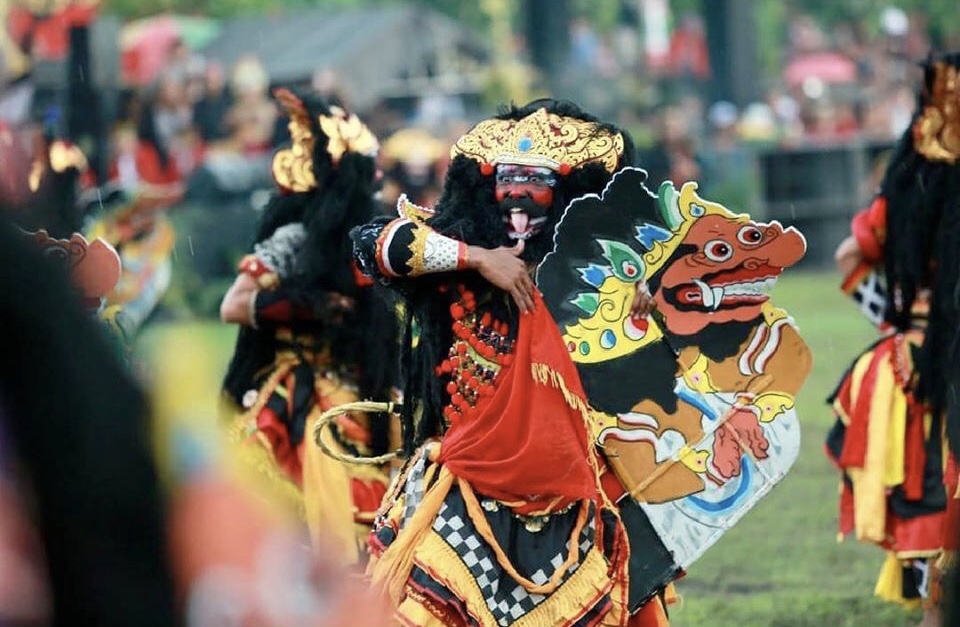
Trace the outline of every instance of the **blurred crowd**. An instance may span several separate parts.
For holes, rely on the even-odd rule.
[[[892,142],[909,123],[918,63],[931,49],[930,26],[926,14],[887,8],[874,17],[875,24],[858,22],[824,25],[802,11],[788,15],[786,41],[777,59],[761,59],[757,69],[757,96],[753,101],[736,103],[714,98],[718,59],[711,58],[704,16],[693,11],[676,17],[674,28],[656,30],[657,13],[640,14],[641,3],[623,1],[614,26],[603,28],[591,18],[574,16],[569,25],[569,50],[561,85],[531,80],[533,92],[553,87],[632,130],[652,179],[696,179],[713,188],[743,187],[756,146],[829,146],[855,139],[870,142]],[[277,83],[252,52],[227,66],[178,40],[172,43],[160,73],[144,85],[127,86],[116,120],[110,126],[109,177],[131,188],[138,183],[183,185],[187,196],[211,202],[221,195],[270,188],[267,163],[273,149],[288,138],[270,91]],[[360,113],[383,142],[384,197],[390,203],[403,191],[426,205],[435,200],[445,164],[447,147],[480,113],[476,95],[446,92],[433,88],[402,100],[387,98]],[[350,109],[349,84],[329,68],[319,68],[300,84]],[[533,54],[522,33],[513,33],[508,54],[530,68]]]
[[[757,80],[759,98],[739,105],[727,100],[710,99],[717,60],[710,58],[703,15],[693,13],[684,14],[656,54],[641,54],[631,30],[635,24],[629,15],[621,18],[621,27],[603,36],[584,19],[572,23],[572,67],[613,80],[632,75],[653,87],[620,104],[618,119],[646,145],[642,160],[654,180],[697,180],[706,185],[726,189],[747,173],[756,148],[825,148],[853,142],[891,143],[908,127],[914,106],[914,87],[920,78],[918,64],[932,49],[929,20],[923,11],[908,13],[896,8],[886,8],[876,16],[877,23],[855,22],[827,25],[802,12],[789,15],[785,45],[776,60],[761,59]]]

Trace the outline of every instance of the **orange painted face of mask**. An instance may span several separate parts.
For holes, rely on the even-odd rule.
[[[769,289],[783,270],[795,264],[804,255],[805,245],[802,236],[793,229],[785,229],[777,222],[765,223],[734,221],[719,215],[704,216],[692,226],[683,243],[691,251],[679,257],[664,271],[660,289],[655,298],[672,332],[684,335],[695,333],[708,325],[732,321],[748,321],[760,315],[761,307],[769,298]]]

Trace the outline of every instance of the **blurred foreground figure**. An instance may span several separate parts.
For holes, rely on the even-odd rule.
[[[343,574],[336,551],[311,551],[299,520],[289,521],[269,508],[271,496],[243,464],[236,463],[223,451],[214,415],[197,412],[197,399],[216,388],[203,352],[214,349],[192,334],[168,335],[155,359],[156,422],[151,422],[148,401],[91,315],[93,296],[118,278],[120,268],[97,246],[80,250],[77,240],[37,240],[0,220],[0,321],[8,330],[0,363],[0,624],[36,627],[49,625],[132,626],[348,626],[378,627],[387,621],[360,581]]]
[[[839,247],[835,257],[845,277],[843,286],[869,318],[879,326],[883,336],[855,360],[830,399],[839,418],[827,441],[827,451],[844,473],[840,505],[840,533],[878,544],[889,553],[874,592],[882,598],[925,609],[923,625],[939,625],[939,575],[954,561],[960,531],[957,458],[960,447],[960,423],[956,419],[958,407],[960,302],[957,298],[960,267],[960,54],[949,54],[928,60],[914,118],[895,150],[873,204],[853,217],[852,234]]]
[[[300,517],[286,508],[272,481],[249,463],[242,452],[225,440],[213,410],[217,381],[210,357],[218,349],[205,335],[188,328],[163,330],[163,339],[152,348],[150,361],[156,420],[154,432],[161,479],[168,495],[168,523],[171,565],[178,611],[187,627],[214,627],[231,624],[240,627],[381,627],[389,621],[383,605],[373,598],[359,574],[347,572],[342,563],[342,551],[333,538],[320,538],[312,546]]]
[[[655,597],[631,616],[627,598],[629,546],[619,515],[599,485],[603,462],[590,442],[584,418],[586,400],[568,351],[530,273],[551,248],[554,229],[569,201],[588,193],[600,193],[616,171],[632,162],[633,146],[627,135],[567,102],[544,100],[509,110],[476,126],[456,142],[441,198],[434,212],[399,199],[399,218],[374,221],[354,233],[356,256],[364,272],[388,283],[403,297],[407,316],[402,359],[405,382],[402,416],[407,463],[383,503],[371,540],[373,585],[395,609],[396,620],[414,625],[666,625],[661,598]],[[649,294],[641,284],[635,309],[649,313]],[[538,366],[547,379],[535,377]]]
[[[315,540],[336,548],[345,564],[356,560],[386,486],[386,469],[343,465],[303,442],[307,423],[325,409],[364,398],[382,398],[390,393],[395,355],[395,317],[356,268],[351,257],[350,229],[375,217],[376,156],[379,143],[357,117],[310,97],[302,99],[283,89],[276,95],[289,117],[292,145],[273,156],[272,173],[279,189],[266,208],[252,253],[242,260],[236,280],[222,300],[222,321],[241,325],[234,355],[223,385],[228,397],[241,409],[230,429],[255,465],[274,478],[276,490],[286,493],[293,508],[304,513]],[[383,454],[388,444],[387,426],[382,420],[371,425],[363,414],[341,416],[334,434],[336,450],[356,455]]]
[[[102,328],[95,323],[76,291],[96,286],[96,277],[74,272],[75,285],[69,283],[69,249],[47,241],[43,249],[7,222],[0,220],[0,321],[6,330],[0,369],[0,624],[35,625],[176,625],[167,558],[162,504],[147,437],[147,402],[122,365]],[[119,268],[114,264],[105,280],[116,280]]]

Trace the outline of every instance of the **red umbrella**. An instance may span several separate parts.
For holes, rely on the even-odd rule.
[[[219,31],[219,23],[214,20],[165,14],[130,22],[123,27],[120,34],[121,66],[124,80],[129,84],[145,84],[150,82],[160,73],[167,61],[170,52],[175,42],[179,40],[192,48],[199,48],[214,38]]]
[[[795,59],[788,64],[784,71],[784,78],[788,85],[793,86],[799,85],[808,78],[815,77],[826,83],[844,83],[855,82],[857,78],[857,68],[855,63],[847,57],[841,54],[832,52],[819,52],[804,55]]]

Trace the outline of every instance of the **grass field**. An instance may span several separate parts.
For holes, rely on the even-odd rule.
[[[788,476],[690,569],[689,575],[677,585],[685,603],[670,615],[675,627],[890,627],[917,624],[920,617],[872,597],[873,584],[884,556],[880,549],[852,541],[836,542],[836,508],[838,474],[823,454],[823,439],[834,418],[824,401],[849,361],[875,336],[875,331],[838,288],[839,276],[831,273],[790,275],[783,278],[774,290],[774,301],[793,315],[814,356],[813,370],[797,401],[802,426],[802,447],[798,460]]]
[[[798,461],[789,476],[696,564],[678,585],[684,604],[672,611],[671,622],[676,627],[898,627],[918,623],[919,615],[881,602],[872,596],[873,584],[884,554],[879,549],[851,541],[836,543],[836,501],[838,476],[822,452],[822,441],[834,417],[823,402],[848,362],[875,336],[872,328],[838,289],[838,275],[801,273],[783,278],[775,289],[775,302],[792,313],[816,359],[811,375],[797,402],[803,427],[803,444]],[[214,322],[184,324],[159,324],[148,328],[139,347],[147,353],[169,344],[168,340],[196,330],[197,343],[191,348],[205,351],[204,364],[210,371],[210,395],[199,403],[213,411],[217,381],[226,366],[235,330]]]

